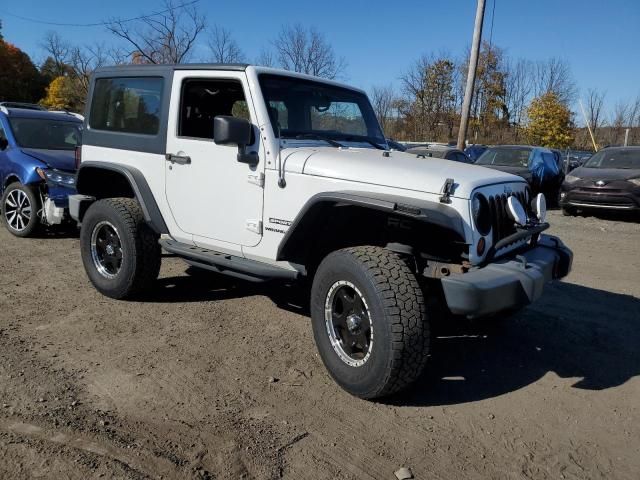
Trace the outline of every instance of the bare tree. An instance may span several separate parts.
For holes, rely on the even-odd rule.
[[[371,93],[371,99],[374,110],[385,135],[390,137],[393,136],[393,123],[394,113],[397,108],[397,96],[392,85],[386,85],[384,86],[374,86]]]
[[[546,93],[551,92],[555,93],[562,103],[569,104],[574,101],[577,94],[577,90],[575,82],[572,75],[570,65],[566,60],[557,57],[553,57],[545,61],[539,61],[535,63],[534,86],[534,96],[538,97]]]
[[[196,40],[205,28],[205,17],[198,12],[193,4],[184,5],[178,4],[173,0],[163,0],[165,9],[161,12],[142,17],[134,21],[127,21],[119,19],[112,19],[106,27],[110,32],[125,41],[128,46],[128,56],[133,62],[158,64],[167,63],[183,63],[188,61],[193,52]]]
[[[110,54],[106,47],[102,44],[97,44],[87,47],[72,47],[70,55],[70,64],[73,71],[73,76],[77,81],[76,85],[84,99],[86,97],[89,89],[90,77],[95,69],[112,62],[110,62]]]
[[[525,115],[526,108],[530,100],[531,94],[533,90],[533,66],[532,62],[524,59],[518,59],[514,61],[508,61],[506,65],[505,92],[505,99],[510,123],[515,128],[514,137],[517,141],[518,135],[518,130],[521,125]]]
[[[611,117],[609,123],[610,128],[609,131],[609,144],[615,144],[622,143],[622,138],[625,128],[629,128],[629,109],[630,105],[626,102],[620,100],[615,106],[611,114]]]
[[[403,103],[405,107],[403,110],[410,136],[415,139],[423,138],[427,135],[426,128],[426,119],[430,108],[429,101],[427,97],[427,71],[434,61],[433,56],[425,54],[418,58],[405,73],[400,78],[406,99]]]
[[[208,44],[212,54],[213,61],[219,63],[242,63],[246,57],[233,37],[231,31],[222,27],[214,26],[208,41]]]
[[[587,118],[586,121],[598,143],[598,132],[604,123],[604,114],[603,109],[605,93],[597,90],[598,89],[589,89],[587,93],[586,102],[585,106]]]
[[[39,44],[48,56],[43,65],[47,70],[47,74],[53,77],[66,75],[70,72],[68,66],[70,61],[72,46],[57,33],[58,32],[50,31],[45,34],[43,41]]]
[[[275,67],[277,63],[272,50],[268,48],[263,48],[258,56],[255,60],[255,64],[266,67]]]
[[[272,42],[275,49],[275,55],[280,66],[287,70],[333,79],[344,74],[346,63],[344,59],[336,57],[333,47],[327,41],[324,35],[313,27],[307,29],[300,24],[283,27],[276,39]]]

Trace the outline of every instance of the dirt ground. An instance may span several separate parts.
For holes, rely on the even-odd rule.
[[[564,282],[549,286],[542,300],[508,321],[452,326],[451,332],[436,339],[426,374],[412,391],[380,403],[361,401],[341,391],[327,375],[315,350],[308,317],[285,302],[294,295],[288,288],[251,285],[216,276],[188,274],[186,263],[166,257],[155,294],[141,302],[118,302],[103,297],[90,286],[81,265],[76,235],[59,233],[31,240],[16,239],[0,227],[0,479],[189,478],[393,479],[397,468],[408,466],[417,479],[640,479],[640,224],[621,219],[565,218],[552,211],[552,229],[575,251],[574,271]]]

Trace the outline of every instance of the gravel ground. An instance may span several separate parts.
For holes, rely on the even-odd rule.
[[[434,351],[423,379],[409,393],[378,403],[361,401],[343,392],[330,380],[316,353],[307,316],[295,305],[300,293],[281,287],[255,286],[216,276],[190,274],[182,261],[166,257],[155,294],[141,302],[117,302],[101,296],[89,285],[80,262],[77,236],[58,232],[38,239],[16,239],[0,227],[0,478],[88,479],[93,478],[200,478],[393,479],[397,468],[410,467],[416,479],[564,479],[637,479],[640,471],[640,224],[622,219],[566,218],[552,211],[552,228],[575,252],[574,270],[566,281],[549,286],[542,300],[507,321],[451,326],[451,331],[435,340]]]

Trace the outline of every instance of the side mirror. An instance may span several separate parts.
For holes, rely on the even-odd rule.
[[[251,165],[256,165],[259,160],[257,152],[246,152],[246,146],[252,143],[253,129],[251,123],[246,120],[230,116],[223,116],[221,115],[214,118],[214,142],[219,145],[238,145],[238,150],[237,161]]]
[[[214,119],[214,140],[216,144],[223,145],[231,145],[235,144],[239,147],[243,147],[251,143],[251,137],[252,127],[250,123],[246,120],[229,116],[216,116]]]
[[[0,151],[4,151],[8,146],[8,139],[0,137]]]

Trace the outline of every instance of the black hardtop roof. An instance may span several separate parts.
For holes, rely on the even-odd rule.
[[[97,68],[94,73],[98,76],[105,74],[112,74],[125,75],[129,73],[134,75],[147,74],[161,74],[177,70],[208,70],[245,71],[249,64],[239,63],[186,63],[182,64],[137,64],[117,65]]]
[[[49,120],[56,120],[69,122],[82,123],[82,120],[70,113],[66,113],[61,111],[56,111],[38,110],[18,108],[6,108],[9,113],[9,117],[16,118],[44,119]]]

